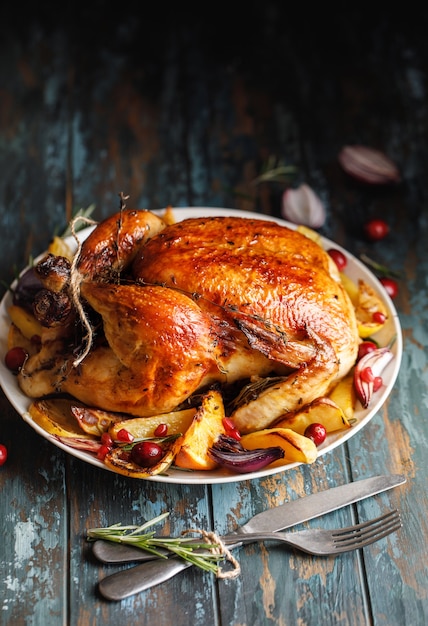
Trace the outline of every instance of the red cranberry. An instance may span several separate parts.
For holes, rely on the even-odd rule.
[[[28,353],[24,348],[20,347],[14,347],[7,352],[5,356],[5,361],[6,367],[14,373],[18,373],[21,369],[25,362],[28,357]]]
[[[365,224],[364,228],[366,235],[370,240],[375,241],[380,240],[384,238],[388,235],[389,231],[389,227],[387,223],[383,220],[379,219],[372,219]]]
[[[357,360],[359,360],[365,356],[367,354],[372,352],[377,349],[378,349],[378,347],[374,342],[370,341],[364,341],[359,345],[358,352]]]
[[[0,466],[4,465],[7,459],[8,453],[6,446],[2,444],[0,444]]]
[[[384,287],[391,299],[394,299],[398,294],[398,285],[396,281],[388,277],[381,277],[380,281]]]
[[[326,437],[326,429],[322,424],[318,423],[312,423],[306,428],[304,432],[304,436],[305,436],[312,440],[315,444],[317,446],[321,445],[324,441]]]
[[[329,256],[332,258],[336,265],[339,270],[339,271],[343,271],[347,265],[347,259],[346,257],[340,250],[336,249],[329,249],[328,252]]]
[[[385,314],[380,311],[376,311],[372,316],[372,319],[374,323],[381,324],[385,323],[386,319],[386,318]]]
[[[154,442],[150,441],[144,441],[134,445],[130,454],[130,460],[138,465],[142,467],[151,467],[157,464],[162,459],[164,452],[161,446]]]

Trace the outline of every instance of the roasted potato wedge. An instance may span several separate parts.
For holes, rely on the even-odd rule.
[[[223,423],[223,419],[225,415],[223,400],[221,394],[217,391],[211,390],[203,397],[201,405],[199,409],[196,413],[182,440],[181,445],[177,453],[174,464],[178,467],[197,470],[210,470],[216,468],[216,463],[212,460],[208,454],[208,450],[215,442],[221,434],[225,434],[225,429]]]
[[[150,417],[133,418],[121,419],[117,421],[112,421],[108,431],[113,440],[117,440],[117,433],[122,429],[126,429],[135,439],[149,438],[154,436],[154,432],[160,424],[167,424],[167,435],[181,434],[185,433],[189,427],[196,413],[196,408],[190,408],[182,410],[154,416]]]
[[[42,332],[42,326],[34,316],[23,308],[17,305],[13,305],[9,307],[8,312],[12,322],[20,331],[26,339],[31,340],[35,336],[41,336]]]
[[[375,334],[382,329],[387,318],[388,314],[386,307],[381,299],[371,286],[361,279],[358,282],[358,304],[355,309],[358,325],[358,330],[359,336],[363,339]],[[378,313],[382,314],[385,320],[381,322],[374,321],[373,315]]]
[[[350,374],[349,374],[339,382],[329,395],[330,400],[340,407],[345,417],[348,421],[354,418],[356,399],[356,393],[354,383],[353,369]]]
[[[285,454],[284,458],[273,462],[271,466],[276,467],[293,462],[312,463],[317,459],[317,448],[312,440],[289,428],[275,427],[250,433],[242,436],[241,443],[244,448],[250,450],[278,446],[282,448]]]
[[[315,400],[298,411],[288,414],[276,421],[275,427],[285,428],[289,428],[298,433],[303,435],[307,427],[313,423],[319,423],[323,425],[327,433],[350,428],[350,424],[341,407],[331,399],[326,397],[322,397]]]
[[[38,342],[28,338],[24,336],[20,330],[16,325],[12,323],[9,328],[7,339],[7,351],[15,347],[20,347],[27,351],[28,354],[31,355],[35,354],[39,351],[40,347]]]
[[[357,283],[344,273],[340,272],[340,276],[341,282],[351,301],[355,308],[358,306],[359,295],[359,291]]]

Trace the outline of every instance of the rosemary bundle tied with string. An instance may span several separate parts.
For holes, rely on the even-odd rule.
[[[219,578],[231,578],[240,574],[240,565],[215,533],[210,533],[196,529],[185,530],[181,537],[176,538],[155,536],[155,532],[146,530],[167,518],[170,513],[166,512],[140,525],[123,525],[119,523],[104,528],[92,528],[87,531],[87,541],[103,540],[120,543],[139,548],[160,558],[169,558],[161,549],[166,550],[204,570],[213,573]],[[225,560],[232,564],[233,569],[224,572],[218,563]],[[193,537],[184,537],[189,533],[199,533],[203,540],[199,541]]]

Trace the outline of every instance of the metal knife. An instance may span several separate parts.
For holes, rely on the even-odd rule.
[[[383,492],[406,482],[404,475],[383,475],[361,480],[322,491],[279,506],[257,514],[236,531],[236,543],[228,548],[239,547],[239,534],[261,532],[277,532],[354,503],[363,499]],[[108,576],[99,582],[99,591],[108,600],[120,600],[145,590],[169,579],[181,571],[191,566],[189,562],[176,558],[153,560]],[[104,542],[95,542],[94,551],[97,557],[104,562],[121,562],[153,559],[152,555],[145,556],[143,551],[128,546]]]

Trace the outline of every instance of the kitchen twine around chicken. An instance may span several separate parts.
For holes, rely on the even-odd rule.
[[[94,220],[81,216],[77,216],[70,222],[70,228],[73,236],[77,243],[77,250],[73,258],[70,273],[70,283],[72,298],[74,304],[77,310],[82,323],[86,329],[87,333],[83,340],[86,345],[83,351],[72,364],[75,368],[83,361],[88,354],[91,348],[93,336],[93,330],[84,310],[83,306],[80,299],[80,285],[82,281],[82,277],[77,269],[77,264],[79,260],[81,250],[83,243],[78,237],[76,231],[75,226],[77,222],[83,222],[87,225],[96,225],[99,223]]]

